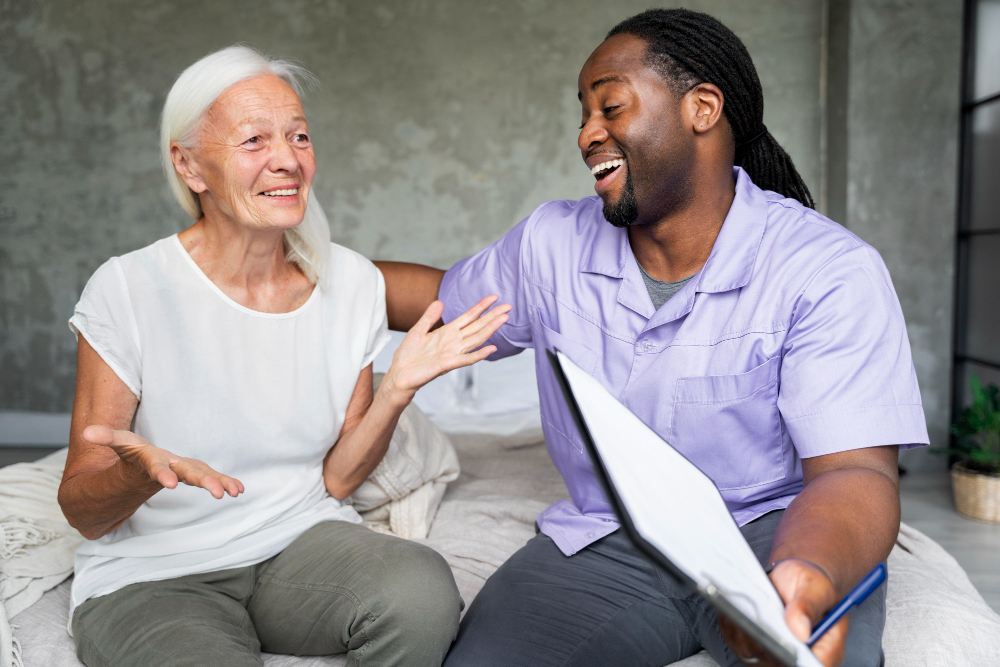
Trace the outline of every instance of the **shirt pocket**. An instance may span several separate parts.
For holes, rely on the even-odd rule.
[[[720,490],[748,488],[772,483],[783,478],[785,474],[780,414],[777,408],[779,355],[744,373],[732,375],[681,377],[676,381],[670,443],[713,480]]]

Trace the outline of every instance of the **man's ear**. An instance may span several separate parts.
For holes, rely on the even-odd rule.
[[[173,142],[170,147],[170,155],[175,169],[182,179],[193,192],[200,193],[207,190],[207,186],[198,174],[197,166],[194,162],[191,152],[178,144],[177,142]]]
[[[712,83],[700,83],[686,93],[683,102],[686,119],[690,122],[693,131],[697,134],[703,134],[715,128],[723,116],[724,96],[721,90]]]

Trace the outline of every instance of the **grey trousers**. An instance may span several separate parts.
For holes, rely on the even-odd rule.
[[[446,659],[444,667],[576,667],[639,666],[662,667],[706,649],[721,666],[741,664],[719,635],[715,611],[695,596],[682,590],[669,576],[637,550],[621,529],[569,557],[564,556],[549,537],[539,534],[513,555],[487,582],[462,621],[458,637]],[[851,612],[844,667],[868,667],[882,664],[881,639],[884,624],[886,585]],[[743,527],[741,531],[762,564],[769,555],[774,532],[783,511],[774,511]]]
[[[107,595],[90,599],[77,608],[71,621],[79,659],[90,667],[174,667],[204,665],[213,667],[262,666],[261,651],[298,655],[348,654],[349,666],[439,666],[457,632],[462,602],[449,566],[440,555],[428,547],[345,522],[326,522],[311,528],[277,556],[253,566],[153,582],[137,583]]]

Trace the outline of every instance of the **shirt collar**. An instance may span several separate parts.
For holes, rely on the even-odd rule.
[[[735,198],[716,240],[709,258],[697,277],[695,291],[715,293],[744,287],[750,280],[766,225],[767,211],[767,198],[763,191],[754,185],[742,167],[733,167],[736,180]],[[624,278],[631,254],[626,229],[613,227],[601,217],[588,252],[581,260],[581,272],[600,274],[616,278]]]

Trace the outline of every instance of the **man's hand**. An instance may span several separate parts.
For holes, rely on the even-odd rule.
[[[237,479],[219,473],[198,459],[179,457],[164,449],[155,446],[147,440],[127,430],[114,430],[106,426],[92,425],[84,429],[81,435],[86,442],[111,448],[123,461],[129,463],[165,488],[174,488],[180,483],[206,489],[218,500],[226,493],[234,498],[245,491],[243,484]]]
[[[812,629],[838,601],[833,584],[823,571],[808,561],[792,558],[778,562],[770,574],[770,578],[785,604],[785,620],[794,635],[804,642],[808,639]],[[733,623],[720,614],[719,625],[723,637],[737,656],[745,665],[781,665],[775,661]],[[849,619],[845,616],[823,635],[812,648],[815,655],[827,667],[834,667],[841,664],[844,656]]]
[[[481,347],[507,320],[511,305],[504,304],[486,312],[497,300],[498,296],[488,296],[450,323],[431,331],[431,327],[440,319],[444,306],[440,301],[434,301],[408,333],[394,354],[393,361],[379,388],[399,396],[400,400],[408,403],[419,388],[439,376],[454,369],[471,365],[484,359],[497,349],[493,345]]]

